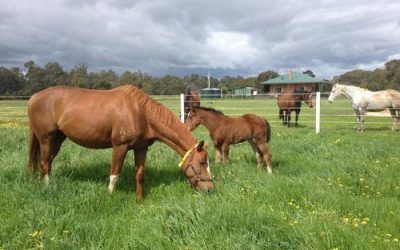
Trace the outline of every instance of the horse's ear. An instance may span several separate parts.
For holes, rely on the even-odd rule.
[[[199,142],[197,146],[197,151],[199,152],[206,148],[204,141],[205,140],[203,140]]]

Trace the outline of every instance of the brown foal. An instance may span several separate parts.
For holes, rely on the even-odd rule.
[[[221,153],[223,158],[223,163],[228,163],[229,159],[229,145],[248,141],[256,155],[259,171],[261,172],[263,164],[263,159],[266,163],[268,173],[272,174],[272,155],[269,149],[268,144],[271,138],[271,129],[269,124],[265,119],[253,114],[247,114],[237,117],[228,117],[221,112],[211,108],[199,107],[193,109],[189,114],[186,123],[190,130],[195,129],[200,124],[204,125],[209,130],[210,136],[213,141],[215,149],[215,161],[220,163]]]

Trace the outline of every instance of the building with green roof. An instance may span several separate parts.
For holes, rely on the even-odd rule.
[[[292,92],[295,90],[318,91],[322,89],[322,85],[325,81],[311,76],[307,74],[305,74],[298,72],[294,72],[289,70],[288,74],[279,76],[275,78],[262,82],[264,92],[268,93],[269,95],[276,96],[281,93],[285,93]]]

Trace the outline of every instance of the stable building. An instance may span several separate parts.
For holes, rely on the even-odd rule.
[[[322,85],[325,81],[313,77],[299,72],[294,72],[289,70],[288,74],[279,76],[275,78],[262,82],[264,92],[272,96],[277,96],[281,93],[287,93],[292,92],[296,89],[297,90],[313,91],[312,92],[320,91],[322,89]]]
[[[257,93],[255,88],[249,87],[238,87],[236,88],[228,89],[227,94],[227,96],[232,97],[250,97],[253,95]]]
[[[222,90],[219,88],[212,88],[208,87],[210,88],[204,88],[202,89],[200,94],[202,98],[222,98]]]

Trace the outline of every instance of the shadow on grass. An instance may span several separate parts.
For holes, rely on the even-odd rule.
[[[72,168],[60,168],[57,172],[57,176],[66,178],[72,181],[76,181],[102,183],[106,188],[109,184],[110,162],[96,162],[98,163],[86,164],[84,166]],[[155,166],[146,166],[144,176],[144,187],[147,194],[152,188],[155,188],[161,185],[169,185],[176,182],[186,182],[186,177],[176,168],[172,167],[168,169],[155,168]],[[136,188],[135,173],[135,167],[128,164],[124,164],[121,174],[116,187],[117,190],[127,192],[135,192]]]

